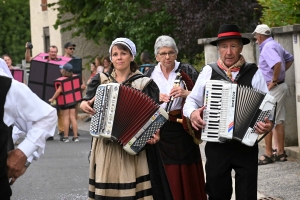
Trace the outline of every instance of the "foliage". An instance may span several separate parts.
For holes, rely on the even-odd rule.
[[[181,62],[185,63],[189,63],[199,72],[201,72],[203,67],[204,67],[205,63],[205,59],[204,52],[203,50],[202,52],[195,55],[191,63],[190,60],[186,58],[186,56],[181,59]]]
[[[97,42],[103,39],[109,43],[117,37],[127,37],[133,40],[140,54],[144,49],[153,52],[153,48],[156,38],[161,35],[168,35],[174,38],[179,49],[179,60],[184,58],[190,63],[195,63],[196,55],[203,51],[203,47],[197,44],[198,38],[209,37],[216,37],[219,25],[226,23],[233,23],[237,24],[241,27],[241,31],[247,31],[252,32],[257,24],[261,13],[261,9],[256,0],[170,0],[125,0],[121,1],[115,0],[83,0],[79,1],[73,0],[61,0],[50,6],[58,5],[59,15],[55,27],[62,26],[62,31],[73,30],[74,36],[82,34],[88,39],[92,39]],[[72,13],[72,17],[66,18],[66,13]]]
[[[13,60],[13,65],[16,65],[17,63],[21,63],[21,60],[24,59],[25,50],[24,46],[27,41],[30,41],[30,20],[29,1],[11,0],[6,0],[4,1],[0,1],[0,16],[1,20],[0,31],[0,48],[1,58],[3,54],[9,54]]]
[[[55,26],[61,25],[65,25],[62,29],[62,31],[73,30],[73,34],[75,36],[82,34],[88,39],[93,39],[97,44],[102,38],[110,44],[111,41],[118,37],[128,37],[136,44],[138,52],[140,52],[144,49],[150,49],[152,53],[155,40],[158,35],[162,33],[170,34],[173,30],[172,17],[166,13],[166,10],[160,4],[156,5],[148,0],[139,1],[125,0],[121,2],[117,0],[87,0],[83,1],[71,0],[62,0],[57,3],[59,7],[58,10],[59,12],[58,19]],[[74,18],[65,18],[65,14],[69,13],[73,14]],[[168,27],[164,25],[168,23]]]
[[[295,24],[300,22],[300,4],[299,0],[258,0],[258,1],[263,8],[262,16],[261,21],[265,24],[269,25],[270,27],[281,26],[290,25]]]

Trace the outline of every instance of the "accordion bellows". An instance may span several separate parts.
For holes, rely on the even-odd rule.
[[[104,137],[118,141],[129,154],[136,155],[146,144],[146,143],[151,137],[168,119],[167,113],[154,101],[150,97],[138,90],[133,88],[115,83],[111,83],[109,84],[103,84],[98,86],[95,97],[94,106],[95,114],[91,117],[90,134],[95,137]]]
[[[229,139],[237,140],[248,146],[253,146],[258,138],[258,134],[256,133],[254,128],[257,122],[264,121],[264,117],[269,117],[274,111],[276,105],[276,101],[274,97],[259,90],[235,84],[226,81],[210,80],[206,83],[204,102],[205,108],[203,112],[203,120],[205,121],[206,125],[202,131],[202,135],[201,139],[205,141],[216,142],[222,142]]]

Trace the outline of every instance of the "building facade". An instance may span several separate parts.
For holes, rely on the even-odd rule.
[[[103,57],[108,55],[108,46],[103,44],[102,46],[97,45],[92,41],[88,41],[82,36],[76,37],[72,37],[72,30],[65,32],[61,32],[61,26],[56,29],[52,26],[56,23],[58,11],[52,7],[51,8],[47,7],[47,4],[54,3],[58,0],[30,0],[30,9],[31,31],[31,41],[33,45],[32,54],[33,57],[43,52],[48,52],[49,45],[54,45],[58,47],[58,55],[64,55],[64,44],[68,42],[76,43],[76,47],[74,55],[83,59],[83,73],[86,81],[90,74],[89,68],[89,64],[94,58],[98,56]],[[71,17],[69,14],[63,17]]]

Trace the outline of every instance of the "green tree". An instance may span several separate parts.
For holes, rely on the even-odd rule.
[[[300,4],[299,0],[258,0],[259,4],[263,7],[262,14],[261,22],[270,26],[270,27],[281,26],[290,25],[295,24],[300,22]]]
[[[256,0],[170,0],[125,0],[121,1],[117,0],[60,0],[51,6],[57,5],[59,13],[57,22],[55,26],[62,25],[62,31],[72,30],[76,36],[82,34],[88,39],[92,39],[96,42],[102,41],[102,37],[106,41],[110,42],[117,37],[127,37],[131,39],[136,43],[139,54],[145,49],[152,53],[155,40],[159,35],[169,35],[175,39],[179,50],[179,60],[183,59],[188,62],[194,65],[199,64],[200,55],[204,48],[197,44],[198,38],[209,37],[215,37],[217,33],[219,25],[226,23],[234,23],[239,25],[243,31],[252,31],[257,24],[260,16],[260,7]],[[67,13],[71,13],[72,17],[67,18]]]
[[[13,60],[13,64],[21,63],[21,61],[24,57],[25,48],[24,47],[26,42],[30,40],[30,20],[29,1],[11,0],[4,0],[0,2],[0,16],[1,20],[0,29],[0,50],[1,56],[4,54],[9,54]]]
[[[174,25],[172,22],[172,16],[168,15],[163,5],[155,5],[148,0],[137,1],[129,0],[120,1],[116,0],[88,0],[84,1],[70,0],[61,0],[57,3],[59,12],[55,27],[63,25],[61,31],[73,30],[73,37],[82,34],[88,39],[94,40],[97,44],[102,38],[109,43],[114,39],[118,37],[127,37],[134,41],[137,47],[138,52],[141,53],[145,48],[152,52],[156,37],[162,33],[170,35],[172,32]],[[69,18],[65,17],[67,13],[71,13],[73,16]]]

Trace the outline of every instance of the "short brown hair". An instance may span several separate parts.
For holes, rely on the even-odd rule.
[[[55,48],[58,54],[58,50],[57,46],[53,45],[51,45],[50,47],[49,45],[48,53],[50,50],[50,48]]]

